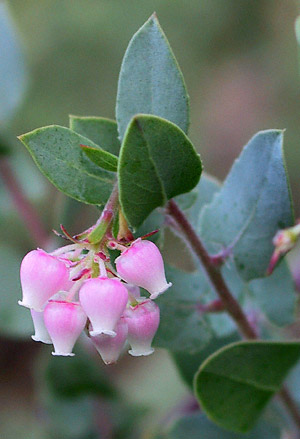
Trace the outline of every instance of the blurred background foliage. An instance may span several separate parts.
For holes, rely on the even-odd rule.
[[[154,0],[42,0],[11,0],[0,4],[0,152],[9,149],[9,161],[19,183],[41,214],[45,227],[51,229],[61,222],[74,233],[96,218],[97,212],[65,198],[49,185],[36,168],[16,136],[40,126],[54,124],[68,125],[68,115],[99,115],[113,118],[118,75],[123,55],[131,36],[155,10],[182,69],[191,99],[191,118],[190,137],[201,154],[206,171],[222,180],[242,147],[255,132],[269,128],[287,128],[285,140],[287,164],[294,194],[296,213],[300,213],[299,179],[300,151],[299,145],[300,125],[299,74],[294,22],[299,11],[294,0]],[[21,436],[26,438],[151,438],[159,425],[165,425],[187,408],[192,411],[193,401],[167,353],[159,350],[151,358],[133,359],[127,356],[116,365],[106,369],[84,340],[80,354],[70,363],[64,359],[50,358],[50,348],[30,341],[31,325],[25,310],[15,305],[19,294],[18,264],[25,252],[37,245],[24,227],[5,186],[0,178],[0,278],[0,375],[1,385],[0,408],[0,437],[11,439]],[[22,63],[22,51],[26,62]]]

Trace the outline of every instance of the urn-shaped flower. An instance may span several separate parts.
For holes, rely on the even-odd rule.
[[[126,322],[124,318],[121,318],[117,324],[115,329],[116,335],[115,337],[111,337],[110,335],[102,334],[90,337],[95,347],[103,360],[105,364],[111,364],[115,363],[118,359],[122,351],[126,341],[128,332],[128,327]]]
[[[123,252],[115,261],[118,273],[125,281],[143,288],[149,291],[151,295],[150,298],[155,299],[158,295],[162,293],[172,285],[171,283],[167,283],[165,275],[163,260],[160,252],[157,246],[153,242],[139,239],[138,239],[132,243],[130,247]]]
[[[53,355],[73,356],[72,350],[76,341],[86,324],[87,316],[79,303],[60,301],[49,301],[44,312],[44,317],[45,325],[52,340],[54,347]]]
[[[101,334],[109,335],[113,337],[116,335],[115,328],[119,319],[125,310],[128,299],[128,292],[125,286],[121,283],[119,279],[115,279],[104,277],[99,277],[86,280],[80,290],[79,295],[80,302],[87,315],[91,322],[93,329],[90,333],[93,336]]]
[[[150,355],[154,350],[151,346],[152,341],[159,325],[160,315],[159,307],[155,303],[150,300],[147,300],[135,306],[130,306],[124,313],[125,320],[128,326],[128,341],[131,347],[130,354],[134,356]]]
[[[48,300],[61,289],[63,289],[68,282],[69,275],[68,270],[64,262],[40,249],[29,252],[23,259],[20,270],[20,276],[23,295],[22,301],[17,302],[21,305],[35,310],[36,311],[43,311],[44,308]]]
[[[44,312],[39,312],[32,309],[31,310],[31,314],[35,332],[31,337],[34,341],[37,341],[48,344],[52,344],[52,341],[45,325],[44,318]]]

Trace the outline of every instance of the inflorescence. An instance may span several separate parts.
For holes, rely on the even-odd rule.
[[[115,239],[106,240],[102,246],[92,244],[86,239],[75,239],[72,244],[57,249],[51,253],[39,249],[30,251],[24,258],[21,265],[20,273],[23,297],[19,304],[30,309],[35,331],[32,340],[54,345],[53,355],[73,356],[72,350],[80,334],[85,330],[105,363],[110,364],[116,362],[127,341],[130,346],[129,353],[134,356],[150,355],[153,351],[151,344],[159,325],[160,315],[159,308],[153,300],[171,286],[166,280],[162,256],[157,246],[151,241],[138,238],[125,246]],[[113,265],[109,257],[109,249],[121,250],[120,254]],[[140,287],[150,292],[150,297],[141,297]]]

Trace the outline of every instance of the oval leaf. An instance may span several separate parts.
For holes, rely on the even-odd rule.
[[[91,162],[81,148],[81,144],[89,144],[92,148],[100,149],[93,142],[67,128],[53,125],[41,128],[20,136],[20,139],[29,151],[40,170],[58,189],[67,195],[84,203],[101,205],[105,203],[110,195],[115,179],[115,174],[102,169]],[[103,155],[108,154],[103,150]]]
[[[120,148],[120,142],[118,138],[118,132],[117,125],[116,121],[110,119],[99,117],[82,117],[70,115],[70,128],[77,133],[91,140],[100,147],[104,150],[109,152],[114,155],[118,156]]]
[[[265,276],[273,248],[272,239],[278,229],[290,226],[293,222],[293,216],[288,179],[286,173],[283,152],[283,132],[279,130],[269,130],[260,132],[253,137],[245,148],[240,157],[235,163],[227,177],[222,188],[214,198],[211,204],[204,209],[200,220],[200,233],[208,246],[214,243],[213,251],[218,251],[225,247],[232,247],[234,257],[238,270],[245,280],[249,280]]]
[[[300,356],[300,342],[283,342],[247,341],[234,343],[218,351],[207,359],[201,366],[195,378],[194,385],[195,394],[208,417],[224,428],[239,432],[247,432],[252,428],[264,408],[274,394],[280,390],[282,383],[290,369],[296,364]]]
[[[117,96],[116,115],[120,137],[122,139],[126,130],[127,126],[134,115],[139,113],[152,114],[162,117],[173,122],[186,132],[189,124],[189,101],[183,77],[169,44],[154,13],[138,31],[131,40],[125,54],[122,64],[119,79]]]
[[[149,115],[137,115],[132,119],[124,138],[120,153],[118,173],[119,179],[120,200],[124,214],[128,222],[134,227],[138,227],[156,207],[163,206],[171,198],[182,193],[188,192],[195,187],[199,180],[202,169],[201,161],[191,142],[180,128],[165,119]]]

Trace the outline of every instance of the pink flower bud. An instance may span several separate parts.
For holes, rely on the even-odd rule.
[[[160,252],[156,245],[150,241],[144,241],[138,239],[132,243],[130,247],[121,254],[115,261],[118,273],[126,282],[137,285],[149,291],[151,295],[150,298],[154,299],[166,290],[173,284],[167,283],[165,275],[163,260]]]
[[[110,335],[102,334],[95,336],[91,336],[91,339],[95,347],[103,360],[105,364],[111,364],[115,363],[118,359],[127,339],[128,329],[127,323],[125,321],[122,317],[117,324],[115,329],[116,335],[115,337],[111,337]]]
[[[64,263],[57,258],[52,256],[40,249],[29,252],[23,259],[20,270],[20,275],[23,294],[23,299],[17,303],[23,306],[34,309],[36,311],[43,311],[47,301],[50,298],[61,289],[63,289],[68,282],[68,270]]]
[[[87,320],[87,317],[80,304],[63,301],[49,301],[44,312],[44,317],[45,325],[50,335],[54,346],[55,352],[52,352],[53,355],[73,356],[72,350],[77,339],[84,328]]]
[[[124,314],[125,320],[128,325],[128,340],[131,347],[130,354],[135,356],[149,355],[155,351],[151,346],[152,341],[159,325],[160,315],[159,307],[155,303],[150,300],[146,300],[146,301],[135,306],[127,309]]]
[[[91,322],[93,329],[90,333],[93,336],[101,334],[109,335],[113,337],[116,335],[115,328],[117,323],[124,311],[126,307],[128,299],[128,292],[125,286],[121,283],[119,279],[115,279],[104,277],[99,277],[86,280],[80,290],[79,294],[80,302],[87,315]]]
[[[31,314],[34,326],[35,334],[30,337],[35,341],[43,342],[44,343],[48,344],[52,344],[52,341],[48,332],[45,326],[44,319],[44,313],[42,312],[38,312],[32,309],[31,310]]]

